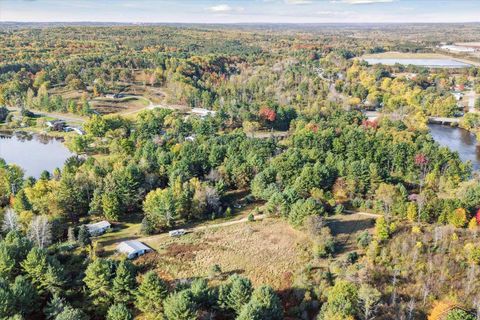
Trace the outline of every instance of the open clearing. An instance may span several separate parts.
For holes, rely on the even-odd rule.
[[[435,60],[453,60],[461,62],[467,64],[475,65],[476,66],[480,66],[480,63],[470,60],[451,55],[442,54],[436,53],[414,53],[392,52],[382,52],[384,53],[368,54],[364,55],[359,58],[363,60],[366,59],[411,59],[418,60],[416,59]]]
[[[124,224],[114,232],[107,233],[97,238],[104,255],[114,255],[116,246],[119,242],[131,239],[137,239],[153,248],[154,252],[137,259],[138,263],[152,266],[166,281],[172,281],[202,276],[208,277],[211,267],[217,263],[223,272],[217,280],[223,280],[235,273],[249,277],[255,285],[268,284],[278,290],[290,288],[298,275],[306,265],[327,268],[332,259],[314,259],[312,255],[312,239],[308,232],[294,229],[284,219],[259,217],[253,222],[246,221],[245,214],[251,211],[255,204],[251,204],[241,210],[241,214],[237,215],[232,219],[216,219],[186,228],[187,234],[180,237],[171,237],[166,233],[150,236],[142,236],[138,222]],[[349,252],[358,251],[357,242],[357,235],[364,231],[373,232],[374,221],[377,215],[365,213],[354,213],[327,217],[326,222],[337,242],[337,252],[333,260],[343,261]]]
[[[192,277],[207,276],[211,267],[217,263],[222,269],[222,275],[227,276],[234,273],[241,274],[249,278],[256,284],[268,283],[278,290],[291,287],[294,274],[304,266],[309,257],[310,240],[303,232],[295,230],[282,220],[264,220],[251,223],[236,224],[220,228],[207,229],[177,238],[166,237],[160,241],[157,237],[152,241],[144,240],[146,244],[157,250],[156,259],[158,272],[167,280],[180,279],[187,279]]]

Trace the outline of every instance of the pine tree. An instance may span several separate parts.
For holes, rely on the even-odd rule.
[[[15,303],[14,305],[16,310],[22,314],[27,315],[36,310],[38,299],[37,293],[35,289],[31,283],[23,276],[17,276],[11,288]]]
[[[8,319],[12,314],[13,310],[12,309],[12,304],[14,300],[14,298],[12,294],[8,284],[6,280],[2,278],[0,278],[0,319],[4,319],[4,318]]]
[[[136,286],[134,267],[129,261],[125,260],[120,262],[118,266],[116,271],[116,275],[113,281],[113,287],[112,292],[115,303],[121,303],[128,304],[133,301],[133,296]]]
[[[109,320],[133,320],[133,317],[129,309],[123,304],[114,304],[109,308],[106,319]]]
[[[27,255],[31,250],[33,246],[32,242],[18,231],[11,231],[5,236],[4,242],[8,247],[10,251],[11,256],[13,257],[16,262],[16,268],[20,268],[20,262],[26,259]]]
[[[12,274],[12,270],[14,269],[15,265],[15,261],[10,252],[9,248],[4,241],[0,242],[0,278],[10,278]]]
[[[384,217],[381,217],[376,220],[375,230],[377,239],[380,241],[384,241],[388,239],[390,235],[389,232],[389,228],[387,223]]]
[[[194,280],[193,280],[190,286],[190,291],[192,294],[192,298],[197,305],[202,306],[206,306],[210,305],[211,296],[207,281],[205,279],[199,278]]]
[[[84,314],[84,312],[78,309],[74,308],[70,306],[68,306],[54,319],[57,320],[85,320],[89,318]]]
[[[78,239],[77,240],[80,246],[84,247],[91,244],[90,234],[86,226],[84,225],[83,225],[79,227],[78,235]]]
[[[31,205],[23,189],[21,189],[15,196],[12,206],[15,212],[20,213],[24,211],[31,210]]]
[[[153,271],[148,271],[145,275],[143,280],[138,288],[136,296],[136,307],[143,312],[152,315],[161,313],[163,310],[163,302],[166,297],[168,293],[166,283]]]
[[[63,312],[63,311],[67,306],[67,305],[64,299],[60,297],[59,293],[55,293],[51,299],[47,304],[44,309],[44,313],[47,319],[55,319],[59,314]]]
[[[180,292],[175,293],[168,296],[164,303],[164,314],[167,320],[193,320],[197,319],[197,315],[196,306],[192,299],[191,294],[188,290],[185,290]]]
[[[226,298],[226,303],[229,309],[231,309],[237,314],[239,314],[243,306],[248,303],[251,297],[252,291],[253,291],[251,282],[249,279],[241,277],[237,275],[232,275],[229,280],[230,286],[228,294]]]
[[[112,299],[112,283],[114,275],[114,265],[111,260],[99,259],[95,259],[87,268],[85,274],[84,282],[89,290],[89,295],[92,299],[94,304],[101,307],[106,307],[111,303]]]
[[[53,293],[61,287],[63,283],[61,272],[56,261],[48,258],[46,251],[35,246],[28,254],[25,260],[20,264],[28,277],[37,290],[37,292],[41,295],[48,291]]]
[[[283,320],[283,311],[282,307],[281,302],[277,295],[271,287],[267,286],[262,286],[254,290],[252,297],[248,304],[243,307],[241,312],[237,319],[238,320],[261,320],[265,319],[274,320]]]

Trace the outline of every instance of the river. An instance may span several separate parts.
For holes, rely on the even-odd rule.
[[[462,161],[471,161],[474,170],[480,170],[480,149],[477,145],[475,135],[466,130],[445,125],[433,124],[429,125],[431,135],[438,144],[448,147],[453,151],[458,152]]]
[[[0,132],[0,158],[3,158],[7,163],[16,164],[23,168],[26,176],[32,176],[38,178],[43,170],[47,170],[51,173],[56,167],[61,168],[67,158],[73,155],[65,146],[60,139],[49,138],[44,136],[21,133],[12,134],[8,133]]]

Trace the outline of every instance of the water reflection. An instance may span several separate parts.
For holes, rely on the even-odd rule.
[[[480,167],[480,149],[477,145],[475,135],[466,130],[459,128],[455,128],[445,125],[431,124],[429,126],[431,134],[435,141],[439,143],[440,145],[448,147],[453,151],[458,151],[460,158],[464,161],[471,161],[474,169],[479,171]]]
[[[39,177],[43,170],[47,170],[51,172],[57,167],[61,168],[67,158],[73,155],[63,144],[61,139],[56,139],[43,135],[34,135],[26,133],[17,133],[13,134],[0,132],[0,158],[2,158],[8,163],[13,163],[18,165],[24,169],[27,176]]]

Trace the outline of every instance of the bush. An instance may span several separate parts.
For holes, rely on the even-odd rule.
[[[372,239],[372,238],[369,232],[367,231],[365,231],[358,235],[357,239],[357,243],[359,247],[363,249],[367,248],[370,243]]]
[[[352,264],[356,263],[357,262],[359,257],[357,252],[353,251],[355,252],[352,252],[348,253],[346,260],[347,263]]]
[[[320,231],[319,235],[315,238],[314,243],[314,255],[319,258],[324,258],[334,254],[335,252],[335,248],[336,246],[334,238],[331,234],[331,230],[327,227],[323,227]]]
[[[147,217],[145,217],[142,219],[141,226],[141,233],[146,235],[150,235],[154,233],[155,229],[152,225]]]
[[[0,122],[5,122],[9,114],[9,112],[7,108],[2,106],[1,108],[0,106]]]

